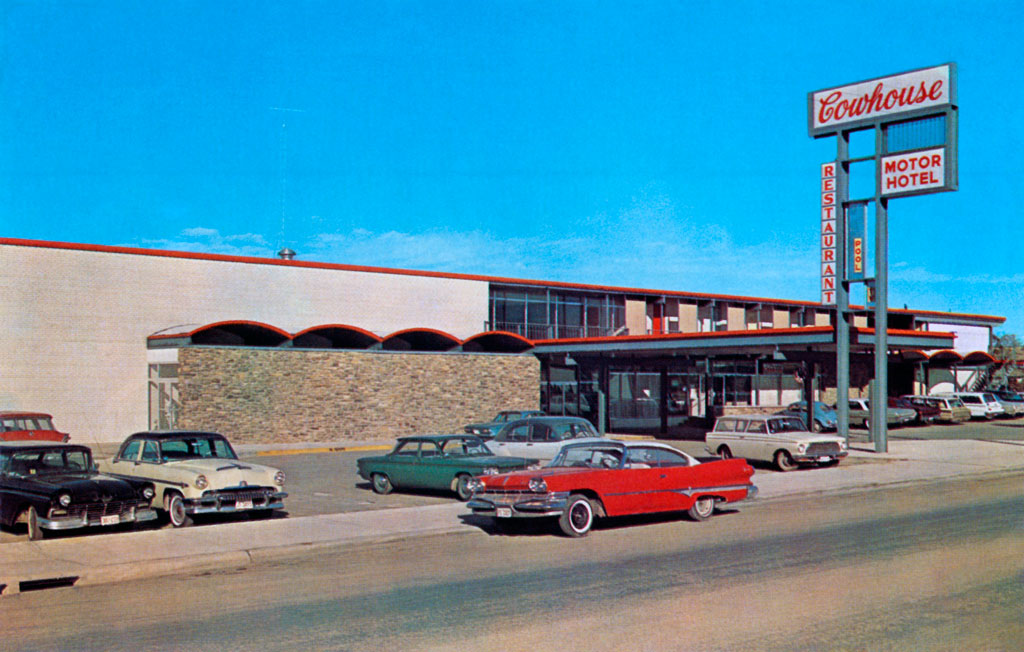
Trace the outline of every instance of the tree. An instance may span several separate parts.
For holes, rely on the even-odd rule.
[[[990,384],[996,387],[1008,387],[1015,390],[1024,389],[1024,345],[1015,334],[994,333],[991,341],[990,352],[1001,366],[998,366],[992,374]]]

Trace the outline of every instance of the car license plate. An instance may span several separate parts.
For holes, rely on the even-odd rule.
[[[828,462],[832,460],[833,459],[829,456],[822,456],[818,458],[818,462]]]
[[[107,526],[116,525],[120,523],[120,517],[117,515],[108,515],[106,516],[101,516],[100,521],[100,526]]]
[[[509,507],[498,507],[496,510],[496,517],[501,518],[510,518],[512,515],[512,509]]]
[[[243,509],[253,509],[253,503],[250,499],[249,501],[236,501],[236,509],[242,510]]]

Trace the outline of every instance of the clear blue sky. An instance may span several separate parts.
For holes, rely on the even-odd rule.
[[[806,96],[809,91],[952,61],[959,65],[960,191],[890,202],[890,306],[1007,316],[1004,331],[1024,335],[1024,223],[1019,195],[1024,182],[1024,90],[1019,71],[1024,2],[627,2],[491,1],[160,2],[0,0],[3,21],[0,90],[0,236],[262,256],[288,245],[306,260],[818,301],[819,297],[819,165],[835,156],[834,139],[813,140],[807,136]]]

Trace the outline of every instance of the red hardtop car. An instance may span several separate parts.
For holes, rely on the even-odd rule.
[[[701,521],[709,517],[719,503],[735,502],[755,497],[757,490],[751,479],[755,470],[742,458],[701,463],[691,456],[668,445],[652,442],[592,442],[566,445],[549,465],[540,469],[477,477],[472,484],[474,493],[467,506],[476,514],[494,517],[496,523],[507,523],[509,519],[535,517],[557,517],[561,531],[571,537],[585,536],[596,518],[658,512],[685,511],[695,520]]]
[[[21,411],[0,411],[0,441],[47,441],[66,442],[70,439],[68,434],[58,431],[54,428],[51,415],[45,413]]]

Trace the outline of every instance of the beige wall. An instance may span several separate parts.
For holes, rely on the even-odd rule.
[[[772,319],[773,327],[781,329],[790,327],[790,314],[788,310],[784,310],[774,309]]]
[[[680,303],[679,308],[679,315],[680,331],[686,333],[698,332],[699,329],[697,320],[698,310],[696,304],[688,303]]]
[[[481,281],[311,268],[0,244],[0,308],[5,328],[0,343],[0,409],[30,409],[53,413],[58,427],[80,442],[115,441],[148,425],[146,339],[151,333],[179,324],[201,325],[224,320],[249,320],[265,322],[291,332],[318,325],[337,323],[354,325],[384,335],[409,327],[435,328],[463,338],[484,330],[488,301],[488,283]]]
[[[625,300],[626,324],[629,335],[641,335],[647,333],[647,305],[645,301],[641,300]]]
[[[237,443],[362,441],[388,439],[401,435],[460,432],[465,424],[489,420],[501,409],[538,409],[541,365],[534,355],[510,355],[447,353],[430,354],[357,351],[307,351],[294,349],[210,348],[179,349],[179,381],[183,389],[180,427],[221,432]]]
[[[746,326],[745,321],[746,309],[742,306],[730,306],[727,307],[727,330],[745,330]]]

